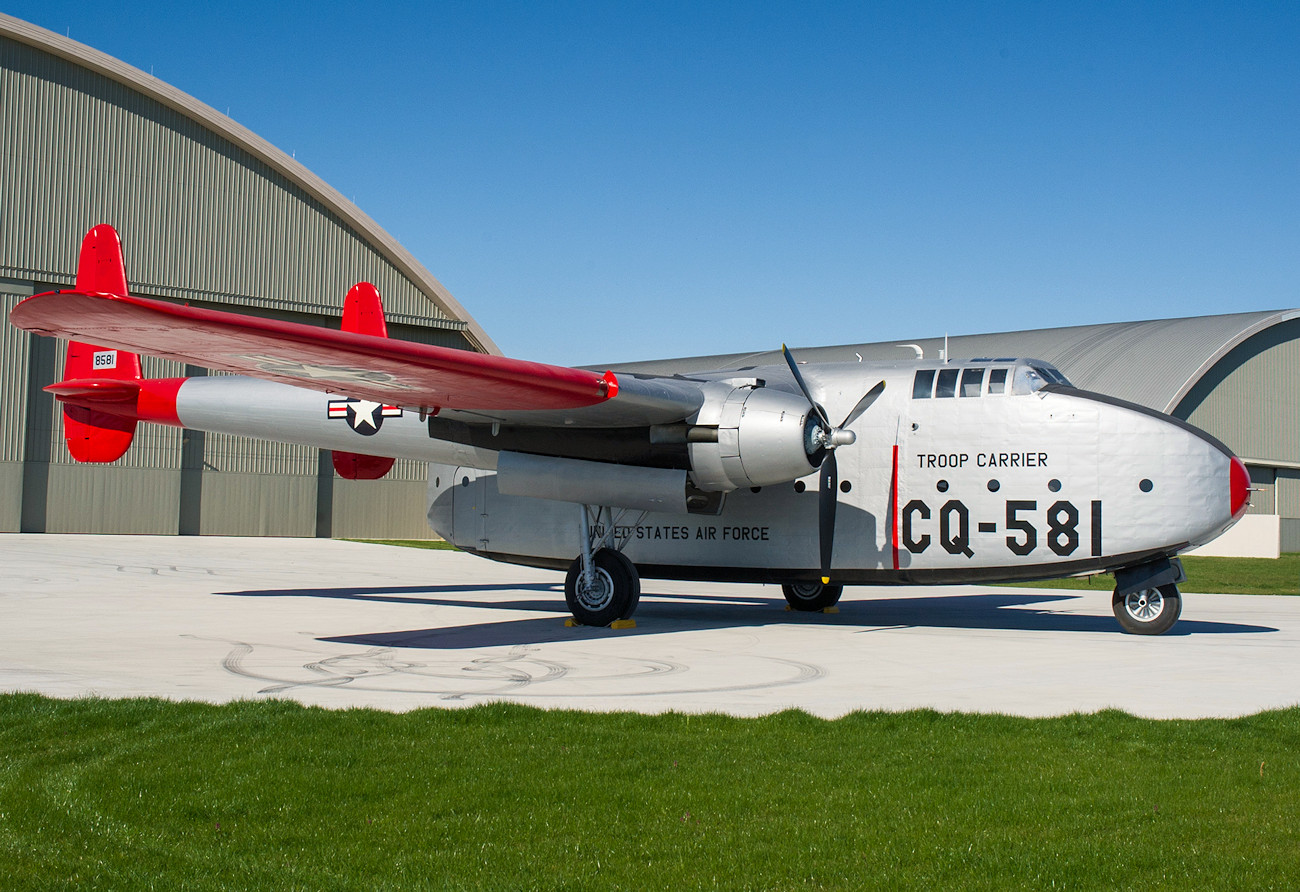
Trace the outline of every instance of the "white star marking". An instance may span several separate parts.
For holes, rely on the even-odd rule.
[[[359,430],[363,424],[376,431],[379,427],[375,421],[375,414],[381,407],[382,403],[358,399],[349,404],[354,413],[354,419],[353,428]]]

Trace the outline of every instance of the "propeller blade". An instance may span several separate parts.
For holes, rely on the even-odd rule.
[[[839,427],[847,428],[861,416],[876,400],[884,392],[886,382],[882,380],[862,397]]]
[[[823,429],[829,435],[834,428],[823,410],[813,398],[799,370],[796,362],[787,346],[783,343],[782,354],[796,381],[801,391],[823,424]]]
[[[819,535],[821,574],[824,583],[829,580],[833,550],[836,513],[838,501],[838,477],[837,462],[834,451],[829,451],[820,467],[819,482]]]

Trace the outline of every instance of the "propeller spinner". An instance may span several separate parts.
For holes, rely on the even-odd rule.
[[[883,380],[870,389],[856,404],[840,425],[836,426],[831,423],[823,407],[814,400],[793,356],[783,343],[782,354],[798,386],[815,413],[816,422],[808,427],[805,436],[805,450],[812,461],[820,453],[818,519],[821,575],[823,584],[829,583],[834,540],[835,520],[838,501],[838,471],[835,451],[838,446],[854,444],[857,435],[849,428],[875,401],[886,388]]]

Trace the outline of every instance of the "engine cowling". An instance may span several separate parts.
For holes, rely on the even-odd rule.
[[[821,428],[807,401],[799,395],[760,386],[735,386],[729,384],[706,388],[706,401],[694,422],[697,427],[717,428],[716,442],[689,442],[688,447],[692,483],[701,490],[726,492],[740,488],[770,485],[797,480],[816,468],[821,458],[815,435]]]

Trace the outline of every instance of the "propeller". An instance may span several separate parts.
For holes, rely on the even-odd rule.
[[[848,428],[872,405],[885,389],[885,381],[881,381],[863,395],[841,424],[836,426],[831,423],[823,407],[814,400],[793,356],[784,343],[781,352],[800,390],[810,404],[816,417],[816,423],[805,429],[805,449],[811,460],[820,453],[819,476],[819,503],[818,508],[820,563],[823,584],[828,583],[832,558],[839,483],[835,449],[843,445],[850,445],[856,441],[856,434]]]

